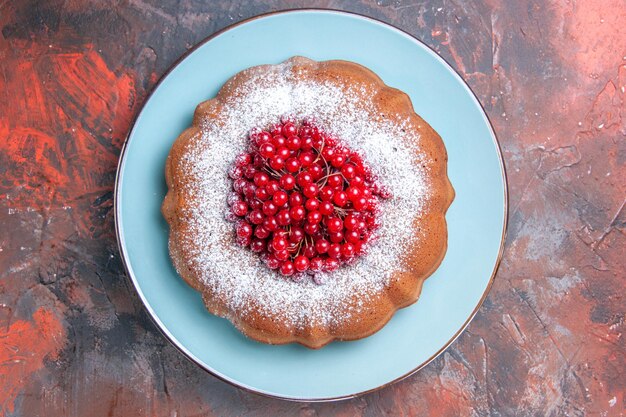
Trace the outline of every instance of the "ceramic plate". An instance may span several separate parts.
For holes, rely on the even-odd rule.
[[[505,175],[499,148],[491,126],[479,102],[464,82],[447,63],[425,45],[398,29],[366,17],[334,11],[304,10],[270,14],[239,23],[207,39],[178,62],[160,82],[144,105],[131,130],[121,156],[116,187],[116,222],[120,248],[128,273],[149,313],[169,340],[193,361],[217,377],[245,389],[269,396],[310,401],[346,398],[384,386],[417,371],[448,347],[467,325],[486,296],[500,259],[506,223],[507,200]],[[199,294],[186,285],[173,269],[168,253],[168,227],[159,210],[165,194],[164,163],[172,142],[190,123],[197,104],[214,96],[226,80],[243,69],[260,64],[279,63],[296,54],[319,60],[341,59],[359,63],[374,71],[389,85],[410,94],[416,111],[443,137],[449,156],[449,175],[457,195],[447,214],[449,233],[448,251],[439,269],[426,281],[421,297],[415,305],[399,311],[381,331],[370,337],[354,342],[336,342],[316,351],[297,345],[269,346],[246,339],[228,321],[211,315],[205,310]]]

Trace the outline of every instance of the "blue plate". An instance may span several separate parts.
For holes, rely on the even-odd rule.
[[[336,11],[304,10],[270,14],[237,24],[209,38],[178,62],[160,82],[140,112],[129,135],[121,156],[116,187],[116,222],[120,248],[128,273],[148,311],[168,339],[194,362],[225,381],[254,392],[287,399],[318,401],[346,398],[384,386],[417,371],[448,347],[467,325],[486,296],[500,259],[506,226],[507,199],[504,167],[495,135],[481,106],[466,84],[445,61],[422,43],[392,26],[361,16]],[[370,337],[354,342],[335,342],[315,352],[299,345],[269,346],[246,339],[228,321],[213,316],[206,311],[197,292],[188,287],[173,269],[167,250],[168,228],[159,211],[165,194],[164,163],[172,142],[190,123],[197,104],[214,96],[226,80],[243,69],[260,64],[279,63],[296,54],[319,60],[342,59],[362,64],[375,72],[388,84],[409,94],[416,110],[443,138],[449,155],[449,175],[457,195],[448,212],[449,247],[442,265],[426,282],[418,303],[397,313],[381,331]]]

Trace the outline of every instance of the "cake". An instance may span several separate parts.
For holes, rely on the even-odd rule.
[[[447,175],[447,152],[440,137],[415,111],[407,94],[385,85],[375,73],[356,63],[338,60],[319,62],[296,56],[281,64],[251,67],[238,73],[226,82],[214,98],[197,105],[192,125],[176,139],[166,161],[165,174],[168,191],[161,210],[170,227],[169,244],[171,259],[180,276],[200,293],[208,311],[231,321],[243,334],[259,342],[271,344],[299,343],[310,348],[319,348],[334,340],[355,340],[371,335],[383,327],[397,310],[417,301],[424,281],[439,267],[448,246],[445,214],[455,195]]]

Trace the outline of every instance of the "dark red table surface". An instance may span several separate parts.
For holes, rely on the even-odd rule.
[[[626,277],[626,4],[621,0],[539,2],[506,0],[410,2],[388,0],[375,2],[330,1],[296,2],[302,5],[353,10],[393,24],[426,42],[456,68],[476,93],[491,118],[503,149],[510,184],[510,223],[503,261],[487,300],[466,332],[445,352],[423,370],[404,381],[357,399],[331,404],[290,403],[249,394],[217,380],[186,359],[158,333],[124,275],[114,232],[112,191],[119,152],[132,119],[157,80],[181,54],[208,35],[246,17],[293,6],[293,2],[247,2],[237,6],[224,1],[33,1],[0,1],[0,415],[47,416],[201,416],[319,416],[624,415],[626,407],[625,281]]]

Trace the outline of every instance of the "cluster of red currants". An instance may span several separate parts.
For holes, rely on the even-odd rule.
[[[256,130],[249,134],[250,144],[249,151],[237,157],[229,172],[234,192],[228,197],[229,215],[235,221],[236,241],[262,255],[268,268],[278,269],[285,277],[300,272],[332,271],[361,254],[377,225],[377,212],[380,199],[390,198],[389,191],[379,188],[361,157],[307,121],[298,126],[287,119],[266,131]]]

